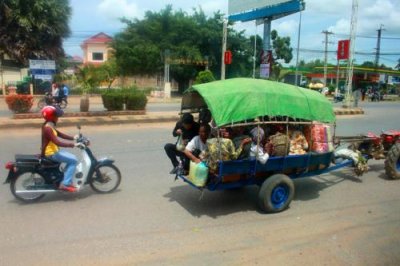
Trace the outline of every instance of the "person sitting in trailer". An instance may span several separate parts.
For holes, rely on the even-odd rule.
[[[239,149],[242,144],[242,141],[246,139],[250,139],[251,140],[251,137],[247,134],[246,133],[246,128],[242,126],[238,126],[240,127],[234,127],[232,133],[232,140],[235,146],[235,149]],[[242,151],[237,159],[244,159],[249,157],[250,155],[251,141],[250,142],[244,145],[243,144]]]
[[[207,140],[206,150],[203,155],[204,159],[207,163],[210,173],[217,173],[218,163],[220,161],[225,161],[234,160],[238,159],[243,150],[244,147],[251,142],[251,138],[245,138],[241,140],[239,146],[236,148],[233,141],[231,140],[232,134],[232,128],[221,128],[220,131],[221,137],[218,137],[218,133],[216,129],[213,138]]]
[[[265,134],[263,129],[260,127],[255,127],[250,131],[250,135],[252,139],[252,142],[250,150],[250,158],[256,158],[260,163],[265,164],[269,158],[269,154],[264,150],[262,143],[263,143]]]
[[[184,113],[181,120],[177,122],[174,129],[172,133],[174,137],[178,137],[178,136],[182,138],[182,145],[186,146],[188,142],[192,140],[196,136],[198,135],[199,129],[199,124],[195,122],[193,116],[188,113]],[[184,165],[189,165],[184,155],[183,150],[177,150],[177,143],[173,144],[174,143],[167,143],[164,147],[164,149],[173,166],[173,168],[169,174],[176,174],[178,170],[179,162],[177,158],[178,156]]]
[[[268,139],[272,146],[272,152],[269,154],[272,156],[284,156],[288,155],[290,146],[290,140],[288,136],[284,125],[276,125],[272,127],[271,135]]]
[[[206,124],[201,124],[199,130],[199,132],[198,136],[193,137],[191,141],[189,142],[185,148],[184,153],[188,159],[189,158],[192,161],[196,163],[200,163],[201,161],[200,156],[201,152],[205,151],[206,149],[206,144],[207,140],[209,137],[211,129],[210,125]],[[189,169],[189,163],[186,163],[184,167],[186,171],[187,170]]]

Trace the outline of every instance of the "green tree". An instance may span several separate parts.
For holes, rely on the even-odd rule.
[[[76,74],[76,77],[82,89],[84,95],[85,94],[90,93],[94,88],[98,87],[103,80],[104,77],[100,71],[101,71],[100,67],[97,67],[91,64],[89,64],[80,68]]]
[[[132,20],[122,19],[127,26],[124,31],[116,35],[112,46],[115,50],[115,57],[122,70],[122,74],[161,74],[164,66],[165,52],[168,50],[172,60],[177,59],[185,59],[185,61],[199,61],[203,59],[199,48],[197,44],[198,38],[195,21],[182,10],[177,11],[173,11],[171,4],[159,12],[146,12],[144,20]],[[194,78],[199,68],[194,65],[172,64],[170,69],[172,77],[178,82],[182,92],[188,85],[189,80]]]
[[[13,59],[21,63],[26,65],[29,59],[56,59],[64,55],[62,44],[62,40],[70,35],[70,31],[68,23],[71,15],[71,10],[68,0],[32,0],[28,1],[16,0],[2,0],[0,3],[0,51],[6,53]]]
[[[293,48],[289,45],[291,45],[290,37],[281,37],[279,36],[277,31],[272,29],[271,34],[272,45],[274,52],[275,55],[274,60],[277,61],[283,61],[286,63],[290,63],[293,57]]]
[[[274,57],[274,61],[272,67],[272,76],[275,80],[279,80],[280,74],[282,67],[281,62],[288,63],[292,60],[293,56],[293,48],[289,45],[291,45],[290,41],[290,37],[281,37],[279,36],[277,31],[272,29],[271,33],[271,37]]]
[[[122,20],[126,25],[126,29],[115,36],[113,45],[117,62],[121,68],[122,74],[157,74],[162,75],[164,68],[165,51],[168,51],[171,61],[170,71],[172,78],[178,82],[180,91],[184,91],[189,86],[189,81],[194,79],[199,71],[203,71],[206,66],[195,63],[201,61],[208,60],[210,70],[215,76],[220,77],[223,15],[219,11],[210,16],[206,16],[202,9],[194,9],[193,14],[189,15],[181,10],[173,11],[172,6],[168,6],[159,12],[147,12],[143,20]],[[233,61],[231,65],[227,66],[227,78],[252,75],[254,47],[253,43],[244,33],[233,30],[230,24],[228,31],[228,49],[232,51]],[[178,59],[184,59],[194,64],[181,64]]]
[[[111,58],[101,65],[97,71],[100,76],[99,78],[102,82],[106,82],[107,84],[108,89],[110,89],[112,84],[115,80],[120,74],[120,69],[116,61],[115,57],[111,57]]]
[[[215,78],[213,74],[210,70],[206,70],[204,71],[200,71],[197,76],[195,80],[194,84],[201,84],[210,82],[215,81]]]
[[[371,68],[375,67],[375,63],[371,61],[366,61],[362,63],[361,66],[363,67],[367,67]]]

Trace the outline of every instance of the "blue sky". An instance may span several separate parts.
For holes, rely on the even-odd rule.
[[[146,10],[158,11],[171,3],[175,9],[181,9],[190,13],[194,7],[201,7],[208,15],[220,9],[226,15],[228,10],[228,0],[173,0],[160,0],[156,1],[132,0],[69,0],[73,11],[70,25],[72,33],[70,38],[64,41],[64,47],[68,55],[83,55],[80,46],[83,40],[101,31],[112,35],[122,30],[124,25],[119,22],[120,17],[135,18],[142,19]],[[366,61],[374,61],[376,44],[377,29],[382,25],[384,29],[382,34],[380,62],[392,67],[396,65],[400,55],[400,0],[359,0],[359,7],[357,29],[356,52],[362,53],[355,56],[357,64]],[[321,32],[325,30],[331,31],[336,34],[330,36],[328,50],[336,50],[338,40],[345,39],[350,31],[350,25],[352,0],[305,0],[306,8],[302,15],[302,24],[300,50],[299,58],[308,61],[312,59],[319,59],[323,60],[324,36]],[[272,28],[277,30],[280,36],[290,36],[292,41],[292,47],[297,47],[297,35],[299,19],[299,13],[272,22]],[[248,34],[253,34],[257,31],[262,37],[262,27],[260,26],[256,29],[254,21],[246,23],[236,23],[234,27],[239,30],[245,29]],[[335,54],[331,53],[328,57],[329,62],[335,63]],[[294,59],[290,64],[296,64]]]

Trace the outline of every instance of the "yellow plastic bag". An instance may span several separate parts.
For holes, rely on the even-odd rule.
[[[188,179],[196,186],[199,187],[204,187],[205,183],[206,184],[208,177],[208,168],[204,162],[197,164],[196,163],[191,161],[190,163],[190,167]]]

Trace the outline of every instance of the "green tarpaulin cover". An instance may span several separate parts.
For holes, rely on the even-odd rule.
[[[263,116],[287,116],[296,119],[302,119],[330,123],[335,122],[335,116],[332,105],[323,95],[317,92],[295,86],[288,84],[266,80],[243,78],[237,78],[218,81],[203,84],[195,85],[185,93],[182,103],[182,110],[187,109],[205,107],[205,103],[212,114],[217,126],[221,126],[252,119]]]

